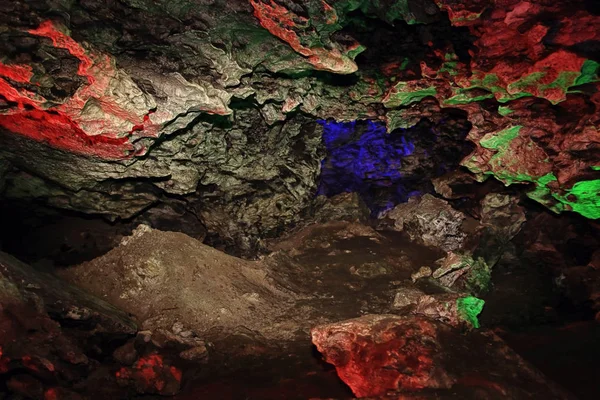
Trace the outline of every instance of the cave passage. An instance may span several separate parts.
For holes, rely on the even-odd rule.
[[[517,1],[447,0],[141,0],[102,1],[5,0],[0,7],[0,400],[149,400],[288,400],[327,399],[600,400],[600,14],[594,0]]]
[[[420,194],[419,190],[413,190],[403,184],[403,175],[401,171],[403,158],[414,153],[415,146],[403,133],[398,131],[388,134],[384,125],[373,121],[359,122],[357,128],[357,121],[349,122],[333,122],[319,121],[324,127],[323,140],[328,152],[327,158],[323,159],[318,194],[330,197],[345,192],[355,192],[360,194],[362,198],[374,213],[386,210],[401,202],[405,202],[410,196]]]
[[[396,129],[389,134],[384,123],[373,121],[361,121],[341,122],[318,120],[323,127],[323,142],[327,151],[327,157],[322,161],[320,180],[317,194],[329,197],[348,192],[357,192],[375,216],[392,208],[397,204],[406,202],[411,197],[432,192],[431,179],[442,175],[457,168],[461,155],[466,154],[470,146],[465,142],[461,142],[468,130],[468,126],[457,133],[446,135],[442,134],[443,127],[436,126],[425,120],[409,129]],[[448,147],[444,153],[435,150],[444,146]]]

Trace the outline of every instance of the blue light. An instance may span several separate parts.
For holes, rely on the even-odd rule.
[[[415,145],[407,139],[402,131],[397,131],[391,134],[387,133],[385,125],[378,122],[368,121],[361,123],[359,130],[356,121],[350,122],[338,122],[319,120],[324,129],[323,140],[328,154],[322,163],[321,179],[318,194],[332,196],[344,192],[358,192],[374,213],[390,208],[399,203],[407,201],[409,197],[419,193],[404,186],[402,172],[402,159],[413,154],[415,150]]]

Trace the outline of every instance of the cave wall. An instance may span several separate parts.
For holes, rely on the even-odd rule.
[[[447,124],[458,111],[466,116],[471,128],[466,139],[475,147],[461,162],[480,181],[493,177],[506,185],[520,185],[524,193],[555,212],[572,211],[593,219],[600,217],[598,195],[600,190],[599,77],[600,12],[593,2],[568,0],[524,2],[515,0],[359,1],[190,0],[164,1],[17,1],[0,6],[0,189],[5,199],[37,202],[116,220],[131,218],[157,206],[186,209],[209,232],[251,250],[257,238],[276,235],[311,213],[322,161],[327,156],[319,120],[344,122],[366,120],[385,125],[388,132],[415,127],[424,119],[435,125]]]

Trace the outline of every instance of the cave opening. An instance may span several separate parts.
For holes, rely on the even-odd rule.
[[[599,12],[593,1],[500,2],[441,0],[336,0],[86,1],[14,0],[0,10],[0,399],[297,399],[598,399],[600,345],[600,113]]]
[[[318,121],[323,127],[323,141],[328,153],[321,164],[320,181],[317,194],[329,197],[347,192],[358,193],[375,216],[407,200],[412,197],[435,191],[430,180],[457,169],[461,160],[472,151],[472,146],[464,140],[471,126],[464,118],[448,116],[436,124],[424,119],[411,128],[405,129],[397,129],[388,133],[385,124],[372,121],[354,121],[350,122]]]

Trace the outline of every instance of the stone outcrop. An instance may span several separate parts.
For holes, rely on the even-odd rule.
[[[178,322],[182,323],[198,335],[208,335],[213,328],[233,330],[237,328],[249,329],[273,336],[290,334],[278,330],[274,322],[290,307],[294,294],[272,283],[265,265],[232,257],[199,242],[181,233],[155,231],[145,225],[140,225],[131,236],[125,237],[119,246],[103,256],[84,264],[61,271],[60,275],[70,282],[108,301],[135,316],[143,329],[154,331],[158,329],[169,329]]]

